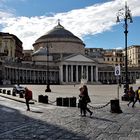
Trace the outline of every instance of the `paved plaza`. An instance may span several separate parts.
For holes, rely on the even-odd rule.
[[[89,93],[92,101],[91,106],[96,107],[90,109],[94,112],[91,118],[87,113],[87,117],[83,117],[79,116],[79,109],[76,107],[60,107],[55,104],[44,104],[35,102],[35,104],[31,104],[31,111],[26,111],[26,105],[23,103],[7,99],[7,98],[0,97],[0,113],[1,111],[0,120],[0,140],[140,140],[140,104],[137,102],[135,108],[129,107],[127,106],[127,102],[121,101],[121,97],[123,94],[123,88],[119,88],[120,102],[120,106],[123,112],[119,114],[110,112],[110,104],[104,108],[96,109],[94,108],[103,106],[111,100],[117,98],[117,85],[88,85]],[[38,95],[43,94],[43,95],[47,94],[50,101],[55,101],[57,97],[78,97],[79,92],[78,89],[80,85],[51,85],[52,92],[48,93],[44,93],[46,86],[44,85],[25,85],[33,91],[33,96],[35,100],[38,100]],[[135,90],[139,85],[133,85]],[[2,88],[11,89],[11,87],[0,87]]]

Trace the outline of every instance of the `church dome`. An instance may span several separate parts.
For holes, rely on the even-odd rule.
[[[84,54],[84,49],[85,45],[82,40],[69,31],[67,30],[58,22],[58,25],[54,27],[54,28],[44,35],[38,38],[33,45],[34,49],[35,52],[37,52],[33,55],[37,55],[41,53],[45,53],[46,52],[41,52],[39,51],[38,53],[39,48],[41,47],[45,48],[47,47],[49,51],[50,54],[54,54],[58,55],[63,54],[68,54],[79,53]]]
[[[67,30],[58,22],[58,25],[56,26],[51,30],[44,35],[39,38],[35,41],[35,43],[39,43],[48,41],[56,39],[54,40],[56,41],[58,41],[62,40],[60,41],[71,42],[79,43],[83,45],[84,45],[83,41],[76,36],[74,34]]]

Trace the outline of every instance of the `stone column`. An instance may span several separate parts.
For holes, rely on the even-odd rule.
[[[83,78],[83,64],[81,67],[81,78]]]
[[[19,69],[16,69],[16,82],[18,82],[18,76],[19,74],[18,73]]]
[[[66,65],[66,83],[68,83],[68,65]]]
[[[86,66],[86,77],[88,83],[88,66]]]
[[[76,65],[76,82],[78,82],[78,65]]]
[[[32,79],[31,71],[32,70],[28,70],[31,72],[29,73],[30,79],[30,84]]]
[[[73,82],[73,65],[71,65],[71,82]]]
[[[34,79],[34,84],[35,82],[35,70],[33,71]],[[45,77],[45,79],[46,79],[46,78]]]
[[[96,66],[95,70],[96,68],[96,82],[98,82],[98,67]]]
[[[91,84],[93,81],[93,66],[91,66]]]
[[[63,83],[63,65],[60,66],[60,70],[59,79],[60,83]]]

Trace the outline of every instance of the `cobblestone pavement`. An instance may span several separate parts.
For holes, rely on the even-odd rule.
[[[127,106],[127,102],[120,102],[120,106],[123,112],[119,114],[110,112],[110,104],[104,108],[93,110],[93,114],[91,118],[87,113],[87,117],[83,117],[79,116],[79,109],[74,107],[60,107],[53,105],[46,104],[42,104],[37,102],[35,104],[31,104],[31,111],[26,111],[26,106],[24,103],[18,102],[1,97],[0,98],[0,114],[1,112],[0,119],[0,140],[140,140],[140,106],[138,102],[135,108],[129,107]],[[100,86],[100,88],[98,86],[94,86],[94,92],[91,86],[89,86],[89,90],[92,101],[91,105],[96,106],[101,106],[111,99],[115,98],[116,94],[110,92],[110,90],[116,92],[115,84],[114,86]],[[65,86],[60,89],[58,87],[57,92],[48,93],[49,95],[53,93],[53,100],[58,96],[54,96],[56,94],[59,96],[73,96],[74,94],[78,94],[77,90],[78,86],[74,87],[70,86]],[[38,92],[41,87],[43,86],[38,86]],[[33,86],[30,86],[35,93],[37,93],[33,90]],[[96,88],[99,88],[96,92],[95,93]],[[65,91],[68,94],[64,95]],[[63,94],[57,94],[61,92]],[[54,88],[52,87],[53,90],[57,87]],[[75,92],[73,89],[75,88]],[[113,88],[113,90],[110,89]]]

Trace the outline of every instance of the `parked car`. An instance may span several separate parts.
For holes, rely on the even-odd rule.
[[[15,85],[13,88],[13,92],[18,93],[16,94],[23,93],[25,92],[25,87],[23,87],[19,85]]]

